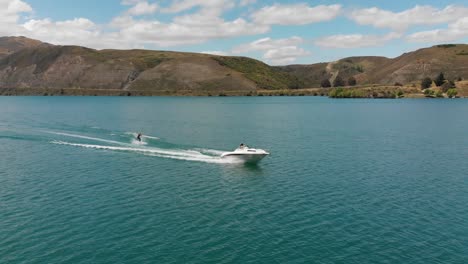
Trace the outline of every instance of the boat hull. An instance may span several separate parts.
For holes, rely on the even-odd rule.
[[[251,153],[245,152],[230,152],[228,153],[224,153],[221,157],[221,158],[226,159],[231,159],[240,162],[252,164],[255,164],[259,162],[264,158],[270,154],[266,152]]]

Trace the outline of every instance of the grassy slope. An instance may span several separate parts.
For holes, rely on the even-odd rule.
[[[295,89],[303,87],[303,83],[300,82],[297,77],[286,73],[276,68],[270,66],[262,62],[248,58],[244,57],[229,57],[217,56],[212,58],[219,62],[222,66],[226,66],[243,74],[247,78],[253,81],[257,84],[260,89],[273,89],[271,90],[288,88],[291,89]]]

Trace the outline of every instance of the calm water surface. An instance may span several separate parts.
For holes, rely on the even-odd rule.
[[[0,263],[468,263],[468,100],[336,100],[309,97],[245,98],[178,98],[0,97]],[[241,142],[269,150],[272,154],[256,167],[233,164],[219,159],[220,152],[233,149]],[[141,145],[134,141],[134,133],[141,132],[147,136]]]

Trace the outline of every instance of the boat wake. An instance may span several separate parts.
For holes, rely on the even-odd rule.
[[[72,146],[93,149],[116,151],[125,152],[129,152],[138,153],[143,155],[181,160],[223,164],[230,163],[238,163],[234,160],[221,159],[220,156],[214,156],[208,155],[196,150],[189,150],[171,149],[171,150],[152,147],[135,147],[113,146],[74,143],[62,141],[52,141],[51,143],[55,144]],[[211,150],[214,152],[219,152],[216,150]]]
[[[117,141],[109,140],[98,138],[80,135],[67,133],[59,132],[47,131],[43,131],[43,132],[51,134],[63,136],[89,140],[102,142],[120,145],[125,145],[127,144]]]
[[[123,142],[84,135],[64,132],[46,131],[41,132],[69,138],[81,139],[77,142],[71,142],[70,140],[62,139],[55,139],[49,142],[54,144],[85,148],[90,149],[132,153],[148,156],[180,160],[202,162],[208,163],[227,164],[240,163],[236,160],[222,159],[221,155],[224,151],[202,148],[187,149],[175,148],[164,148],[153,145],[164,144],[168,143],[159,141],[151,143],[151,141],[147,142],[145,140],[139,141],[132,137],[138,135],[135,133],[127,132],[120,135],[132,135],[130,142]],[[160,138],[149,136],[144,136],[143,139],[147,138],[156,140]],[[108,144],[100,144],[97,142],[106,143]]]
[[[217,150],[209,149],[198,148],[196,149],[195,150],[205,154],[213,155],[217,156],[221,156],[222,154],[226,152],[226,151]]]
[[[120,152],[124,152],[135,153],[143,155],[156,157],[173,159],[180,160],[201,162],[210,163],[223,164],[227,164],[240,163],[236,160],[222,159],[219,155],[215,156],[206,154],[209,152],[216,153],[221,152],[217,150],[207,150],[203,153],[199,151],[195,150],[171,149],[165,149],[153,147],[143,147],[121,146],[111,146],[105,145],[87,144],[75,143],[55,140],[55,141],[50,142],[54,144],[71,146],[92,149],[112,151]]]

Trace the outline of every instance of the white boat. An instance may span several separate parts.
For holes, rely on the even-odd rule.
[[[227,152],[222,154],[220,158],[227,159],[233,159],[241,161],[245,163],[254,164],[258,163],[259,162],[268,155],[271,154],[266,151],[262,149],[256,149],[245,146],[244,147],[240,147],[235,150],[232,152]]]

